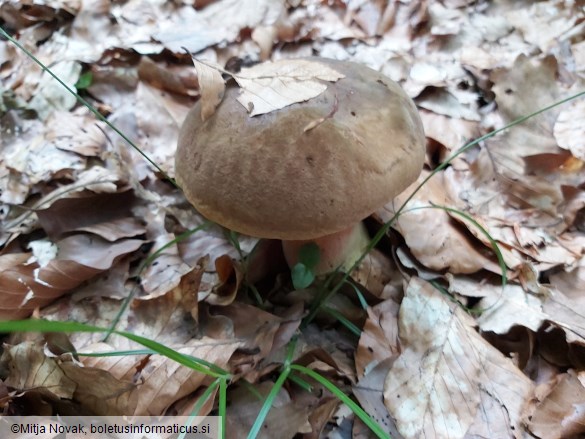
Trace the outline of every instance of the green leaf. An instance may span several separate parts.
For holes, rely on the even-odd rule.
[[[292,281],[295,289],[303,289],[309,287],[313,282],[315,278],[315,275],[312,269],[311,269],[302,263],[297,263],[293,268],[291,272]]]
[[[76,90],[81,90],[86,89],[92,84],[93,80],[93,73],[90,71],[84,72],[86,73],[81,74],[78,80],[75,85]]]
[[[320,259],[320,250],[316,243],[311,242],[301,247],[299,251],[299,262],[292,269],[291,273],[294,289],[301,289],[306,288],[312,284],[315,278],[314,270]]]
[[[320,260],[320,250],[317,244],[312,242],[302,246],[299,251],[299,259],[300,263],[304,264],[308,269],[314,270],[318,264]]]

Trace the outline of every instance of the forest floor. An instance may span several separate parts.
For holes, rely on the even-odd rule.
[[[2,37],[0,43],[0,331],[5,332],[0,360],[0,404],[4,414],[181,415],[225,414],[228,438],[254,436],[270,438],[426,437],[431,438],[573,438],[585,434],[585,98],[585,15],[583,1],[433,0],[398,1],[236,0],[203,1],[1,0],[0,24],[23,48]],[[200,216],[173,183],[179,127],[208,84],[197,61],[234,71],[264,61],[316,56],[362,63],[398,82],[418,107],[427,139],[425,167],[418,181],[366,220],[371,237],[384,228],[384,235],[346,280],[340,272],[296,290],[277,243],[232,233]],[[107,337],[83,325],[126,332]],[[60,84],[22,49],[26,49],[61,79]],[[67,86],[92,105],[99,118],[79,102]],[[81,323],[77,326],[52,326],[44,321]]]

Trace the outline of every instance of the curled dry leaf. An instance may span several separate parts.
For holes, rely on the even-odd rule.
[[[219,66],[213,65],[208,62],[201,62],[194,58],[193,61],[197,73],[201,97],[201,117],[202,121],[207,120],[214,113],[216,108],[220,103],[222,101],[225,89],[225,82],[221,74]]]
[[[105,123],[96,121],[94,116],[89,114],[89,110],[83,110],[72,113],[63,111],[57,111],[53,112],[47,121],[48,128],[45,139],[53,143],[58,148],[65,151],[71,151],[84,156],[92,157],[99,156],[104,152],[106,144],[106,137],[104,133]]]
[[[478,424],[490,430],[504,424],[507,437],[515,437],[514,431],[520,431],[525,406],[532,394],[532,384],[512,362],[484,340],[475,330],[473,320],[428,283],[414,277],[409,281],[399,315],[399,328],[403,351],[394,363],[386,379],[384,395],[386,406],[396,420],[399,432],[406,438],[429,436],[445,438],[463,438],[471,427],[478,428]],[[489,407],[482,406],[486,400],[495,402],[505,408],[503,420],[501,412],[490,414]]]
[[[38,307],[43,307],[97,274],[109,268],[118,257],[136,250],[142,245],[143,240],[126,240],[114,243],[110,243],[102,239],[88,235],[74,235],[57,242],[59,250],[58,257],[42,266],[33,258],[29,260],[30,254],[8,254],[0,256],[0,264],[4,269],[0,271],[0,317],[4,319],[15,319],[27,317]]]
[[[244,274],[238,266],[237,266],[229,255],[223,255],[215,260],[215,271],[206,270],[204,276],[205,286],[203,282],[199,292],[199,298],[204,297],[207,302],[214,305],[229,305],[234,301],[244,276]]]
[[[387,300],[371,308],[367,308],[368,316],[361,335],[355,357],[356,370],[360,378],[382,361],[389,358],[393,358],[398,355],[399,350],[398,341],[398,321],[397,321],[399,305],[392,300]]]
[[[585,434],[585,376],[583,372],[577,373],[570,369],[567,373],[557,376],[555,385],[544,399],[540,401],[530,419],[529,430],[540,438],[555,438],[576,437]]]
[[[76,386],[75,382],[69,379],[60,368],[57,358],[48,358],[45,354],[41,345],[35,342],[30,341],[26,341],[17,345],[11,346],[6,346],[0,359],[0,364],[10,364],[10,368],[7,368],[8,374],[4,381],[8,386],[22,391],[32,389],[40,390],[60,398],[72,399]]]
[[[172,234],[160,234],[156,239],[151,255],[164,248],[157,256],[155,260],[141,273],[142,285],[147,295],[141,298],[148,299],[159,296],[166,293],[178,285],[183,275],[191,271],[191,268],[183,262],[179,254],[176,244],[172,242],[176,237]]]
[[[482,247],[467,234],[461,230],[445,211],[433,208],[431,204],[450,207],[451,203],[446,194],[444,180],[444,174],[438,174],[428,181],[407,205],[395,224],[395,228],[404,236],[407,245],[411,252],[423,265],[434,270],[443,270],[448,269],[453,273],[472,273],[485,268],[496,273],[501,272],[498,264],[484,255]],[[384,222],[389,221],[403,202],[422,181],[428,175],[424,170],[419,179],[391,202],[377,212]]]
[[[335,82],[345,76],[327,65],[314,61],[298,59],[296,60],[282,60],[263,63],[250,68],[243,69],[234,78],[242,89],[238,101],[247,109],[251,116],[263,114],[280,109],[292,104],[305,101],[317,96],[327,89],[327,85],[324,81]]]

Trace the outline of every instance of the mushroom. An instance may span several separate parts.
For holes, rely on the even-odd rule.
[[[196,104],[187,116],[180,133],[176,155],[176,178],[186,197],[203,216],[229,229],[255,237],[281,239],[285,256],[291,268],[297,263],[299,248],[310,242],[316,243],[320,250],[320,260],[313,273],[322,275],[339,267],[350,268],[367,246],[368,238],[362,220],[383,206],[418,178],[423,166],[425,153],[425,138],[421,121],[414,103],[397,84],[384,75],[360,64],[321,58],[310,58],[342,73],[345,77],[327,85],[327,89],[315,98],[268,113],[252,117],[237,100],[239,89],[233,80],[228,84],[224,97],[212,116],[202,122],[200,103]]]

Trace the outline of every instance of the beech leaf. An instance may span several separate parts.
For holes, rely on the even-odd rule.
[[[201,115],[202,121],[207,120],[210,116],[214,114],[216,108],[222,101],[225,89],[225,83],[220,72],[219,66],[214,66],[208,63],[209,62],[203,63],[193,58],[193,62],[197,73],[201,97]]]
[[[295,103],[306,101],[317,96],[327,89],[327,84],[322,81],[335,82],[345,76],[320,62],[301,59],[295,60],[282,60],[260,64],[250,68],[243,69],[239,74],[234,76],[242,90],[238,100],[247,110],[251,117],[280,109]]]

